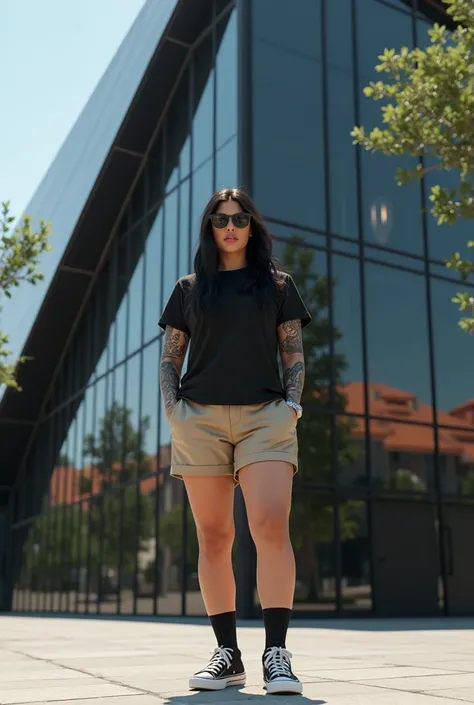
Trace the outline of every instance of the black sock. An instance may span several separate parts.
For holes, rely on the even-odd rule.
[[[268,608],[262,610],[265,629],[266,639],[265,648],[276,646],[286,647],[286,637],[292,613],[292,609],[282,608]]]
[[[236,611],[222,613],[210,616],[209,618],[217,640],[218,646],[237,648],[236,617]]]

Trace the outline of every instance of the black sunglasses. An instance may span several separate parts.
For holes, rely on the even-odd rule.
[[[210,219],[213,226],[217,229],[222,229],[226,227],[230,219],[235,227],[240,229],[245,228],[249,225],[251,217],[250,213],[243,212],[239,212],[231,215],[223,213],[215,213],[210,215]]]

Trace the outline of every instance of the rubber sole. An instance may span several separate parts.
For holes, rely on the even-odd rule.
[[[303,684],[299,681],[285,681],[274,681],[266,683],[264,687],[268,694],[292,694],[296,695],[298,694],[302,694],[303,690]]]
[[[245,673],[218,680],[208,679],[195,676],[190,679],[189,684],[189,688],[192,690],[215,691],[223,690],[228,687],[233,687],[243,685],[246,683],[246,674]]]

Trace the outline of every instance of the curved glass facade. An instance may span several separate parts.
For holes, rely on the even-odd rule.
[[[364,153],[352,145],[350,132],[354,124],[377,125],[379,109],[361,95],[384,48],[425,43],[429,20],[403,0],[299,0],[296,8],[285,0],[247,0],[236,5],[216,2],[209,26],[191,51],[103,272],[70,349],[22,479],[15,492],[11,547],[14,609],[139,614],[204,615],[197,579],[197,540],[181,482],[169,479],[170,435],[157,384],[162,341],[156,320],[177,278],[191,270],[201,210],[215,188],[245,182],[272,229],[280,262],[292,273],[312,313],[314,323],[305,330],[307,369],[304,415],[299,425],[300,471],[296,477],[291,530],[297,558],[296,614],[430,615],[474,613],[474,573],[466,557],[474,521],[474,404],[468,389],[474,342],[457,327],[458,312],[450,300],[460,284],[443,265],[443,258],[467,239],[463,225],[444,233],[426,213],[429,203],[423,186],[396,187],[394,177],[397,160]],[[241,616],[258,615],[255,584],[240,581],[239,590],[250,593]],[[253,558],[241,533],[236,548],[239,566],[251,570]],[[244,151],[248,170],[238,174],[238,159]],[[239,102],[238,85],[250,94],[246,106]],[[238,142],[238,134],[250,134],[249,142]],[[250,122],[241,133],[239,120]]]

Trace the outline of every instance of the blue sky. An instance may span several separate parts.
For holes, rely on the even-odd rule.
[[[0,75],[2,90],[2,107],[0,111],[0,201],[10,200],[14,214],[21,215],[36,188],[141,8],[146,0],[20,0],[1,0],[2,18],[0,25]]]

